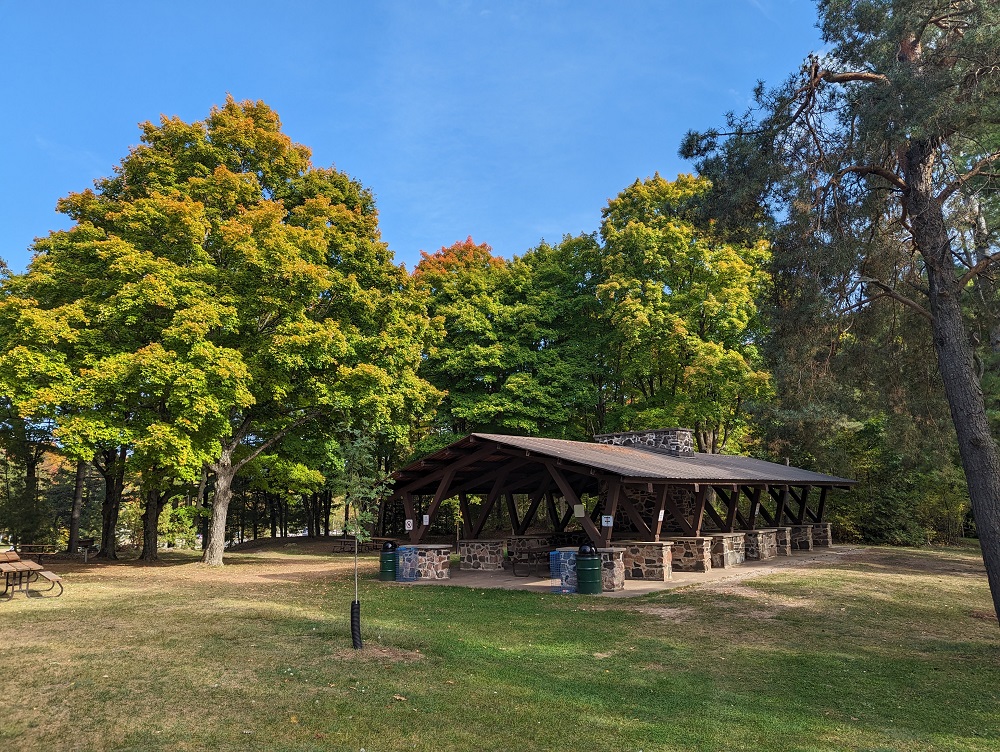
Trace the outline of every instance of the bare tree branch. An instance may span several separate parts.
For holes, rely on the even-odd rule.
[[[910,299],[900,294],[887,285],[877,280],[870,278],[861,278],[863,282],[877,287],[883,291],[885,295],[910,308],[929,321],[933,321],[931,313],[921,305]]]
[[[831,184],[839,184],[840,179],[847,174],[852,173],[863,175],[875,175],[881,177],[893,185],[900,190],[904,192],[908,190],[907,184],[898,176],[890,170],[874,165],[855,165],[840,170],[831,180]]]
[[[1000,252],[993,254],[985,257],[977,263],[964,275],[960,278],[958,284],[960,289],[964,289],[964,287],[978,275],[983,272],[995,262],[1000,260]]]
[[[817,78],[829,83],[838,83],[861,82],[876,83],[888,85],[890,81],[888,77],[884,75],[875,73],[862,71],[837,73],[829,70],[818,71]]]
[[[938,196],[939,201],[944,202],[965,184],[969,180],[982,173],[983,169],[999,159],[1000,159],[1000,150],[985,157],[977,162],[970,170],[947,186]]]

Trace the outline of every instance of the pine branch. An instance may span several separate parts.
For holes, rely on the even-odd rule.
[[[971,179],[981,174],[985,168],[1000,158],[1000,150],[985,157],[977,162],[970,170],[950,184],[939,194],[938,200],[943,203]]]
[[[933,321],[931,313],[921,305],[910,299],[900,294],[887,285],[877,280],[865,277],[860,280],[867,284],[876,286],[883,291],[885,295],[910,308],[929,321]]]

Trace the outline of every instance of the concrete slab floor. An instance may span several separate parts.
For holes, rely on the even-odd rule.
[[[840,545],[801,552],[796,550],[791,556],[782,556],[766,561],[748,561],[741,565],[729,568],[716,568],[705,573],[673,572],[672,579],[665,582],[638,580],[626,580],[624,591],[604,592],[600,596],[610,598],[631,597],[678,588],[695,586],[723,581],[740,580],[800,567],[832,563],[843,557],[862,552],[863,548]],[[509,570],[486,572],[471,570],[460,570],[457,563],[453,563],[450,572],[450,579],[438,580],[420,580],[408,583],[398,582],[385,584],[405,587],[412,586],[432,585],[487,589],[520,590],[549,593],[558,582],[548,577],[546,572],[544,576],[515,577]]]

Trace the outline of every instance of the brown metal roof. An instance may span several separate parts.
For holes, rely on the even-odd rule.
[[[673,481],[678,483],[731,484],[754,484],[833,487],[854,485],[855,481],[743,456],[701,454],[673,456],[656,449],[532,437],[474,433],[393,473],[397,491],[408,489],[415,493],[424,493],[433,489],[450,467],[457,467],[452,488],[463,484],[471,490],[480,478],[485,485],[491,474],[520,457],[527,462],[516,474],[525,476],[524,483],[530,483],[531,457],[555,460],[567,470],[586,471],[591,475],[613,475],[637,481]]]
[[[697,453],[690,456],[673,456],[656,450],[633,446],[622,446],[552,439],[476,433],[475,437],[573,463],[600,469],[627,478],[669,480],[696,483],[757,483],[766,482],[771,484],[828,486],[853,485],[855,481],[743,456]]]

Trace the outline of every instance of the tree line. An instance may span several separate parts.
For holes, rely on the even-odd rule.
[[[313,167],[307,149],[283,135],[277,115],[262,103],[228,101],[197,124],[166,118],[143,126],[142,142],[96,188],[66,197],[59,206],[76,224],[37,241],[34,260],[25,274],[5,273],[0,291],[0,438],[12,476],[4,506],[28,509],[42,496],[38,468],[50,452],[94,469],[102,481],[102,540],[113,541],[123,494],[141,499],[145,555],[153,558],[163,511],[187,504],[206,522],[206,562],[221,563],[232,501],[268,520],[257,532],[279,531],[280,504],[292,499],[303,530],[322,531],[337,502],[365,507],[373,478],[470,430],[582,439],[601,432],[681,425],[694,428],[701,452],[742,452],[860,479],[861,485],[832,510],[839,534],[848,539],[910,544],[980,532],[986,556],[998,529],[994,434],[998,333],[995,283],[999,22],[993,4],[971,0],[831,0],[818,3],[827,48],[777,88],[760,87],[751,111],[729,115],[723,127],[688,135],[681,147],[699,173],[669,181],[656,174],[626,187],[603,208],[599,232],[561,238],[506,259],[471,238],[424,256],[410,274],[380,239],[373,194],[337,170]]]

